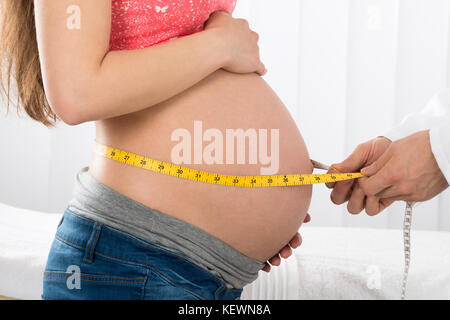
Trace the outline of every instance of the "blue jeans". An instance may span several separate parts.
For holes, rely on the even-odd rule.
[[[204,268],[181,255],[135,237],[129,234],[66,210],[61,221],[58,226],[55,238],[52,244],[45,269],[42,299],[72,299],[107,300],[112,299],[131,300],[228,300],[239,299],[243,289],[228,289],[221,279]]]

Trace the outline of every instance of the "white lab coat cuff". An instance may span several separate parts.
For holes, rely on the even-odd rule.
[[[399,125],[387,131],[383,134],[381,135],[383,136],[391,140],[391,141],[395,141],[406,137],[417,132],[420,126],[413,119],[407,118]]]
[[[431,148],[437,163],[448,183],[450,183],[450,129],[450,123],[441,126],[430,130],[430,142]]]
[[[384,136],[393,141],[403,138],[420,131],[427,130],[440,126],[450,120],[450,89],[445,89],[436,94],[428,103],[425,109],[418,113],[414,113],[409,115],[397,126],[386,132]]]

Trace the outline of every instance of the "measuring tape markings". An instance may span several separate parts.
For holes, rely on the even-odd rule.
[[[308,185],[324,183],[329,183],[359,178],[364,176],[360,173],[315,174],[299,174],[277,175],[255,176],[236,176],[226,175],[195,170],[170,163],[149,158],[101,144],[95,141],[94,151],[99,155],[125,164],[130,165],[151,171],[184,179],[212,184],[237,187],[270,187],[291,186]]]

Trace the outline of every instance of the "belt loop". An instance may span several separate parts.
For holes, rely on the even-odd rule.
[[[85,249],[84,261],[88,263],[92,263],[94,259],[94,254],[97,243],[101,232],[102,224],[95,222],[93,226],[93,229],[90,237]]]

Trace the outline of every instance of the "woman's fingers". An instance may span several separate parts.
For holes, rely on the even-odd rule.
[[[286,259],[290,257],[293,253],[292,249],[294,249],[300,246],[302,242],[302,238],[300,234],[297,232],[288,244],[280,250],[278,254],[277,254],[267,261],[262,269],[263,271],[268,272],[271,270],[271,266],[278,266],[282,263],[282,259]]]
[[[290,257],[292,254],[292,249],[294,249],[300,246],[302,242],[302,238],[300,234],[297,232],[288,244],[280,250],[278,254],[277,254],[267,261],[262,269],[263,271],[268,272],[271,270],[271,266],[279,266],[281,263],[282,259],[286,259]],[[305,217],[305,221],[307,220]],[[306,215],[309,216],[309,214]],[[309,219],[310,221],[310,216]]]
[[[284,259],[285,259],[289,258],[292,254],[292,250],[290,246],[288,245],[287,245],[282,249],[280,250],[279,255]]]
[[[292,249],[296,249],[297,248],[301,245],[302,241],[302,239],[301,235],[297,232],[297,234],[293,237],[289,243],[289,244]]]
[[[257,69],[256,73],[261,76],[265,76],[266,75],[268,71],[264,64],[265,63],[260,62],[258,70]]]
[[[308,212],[304,220],[304,223],[309,223],[311,221],[311,217],[309,213]]]
[[[281,259],[279,255],[276,255],[270,259],[269,262],[272,266],[279,266],[281,263]]]

